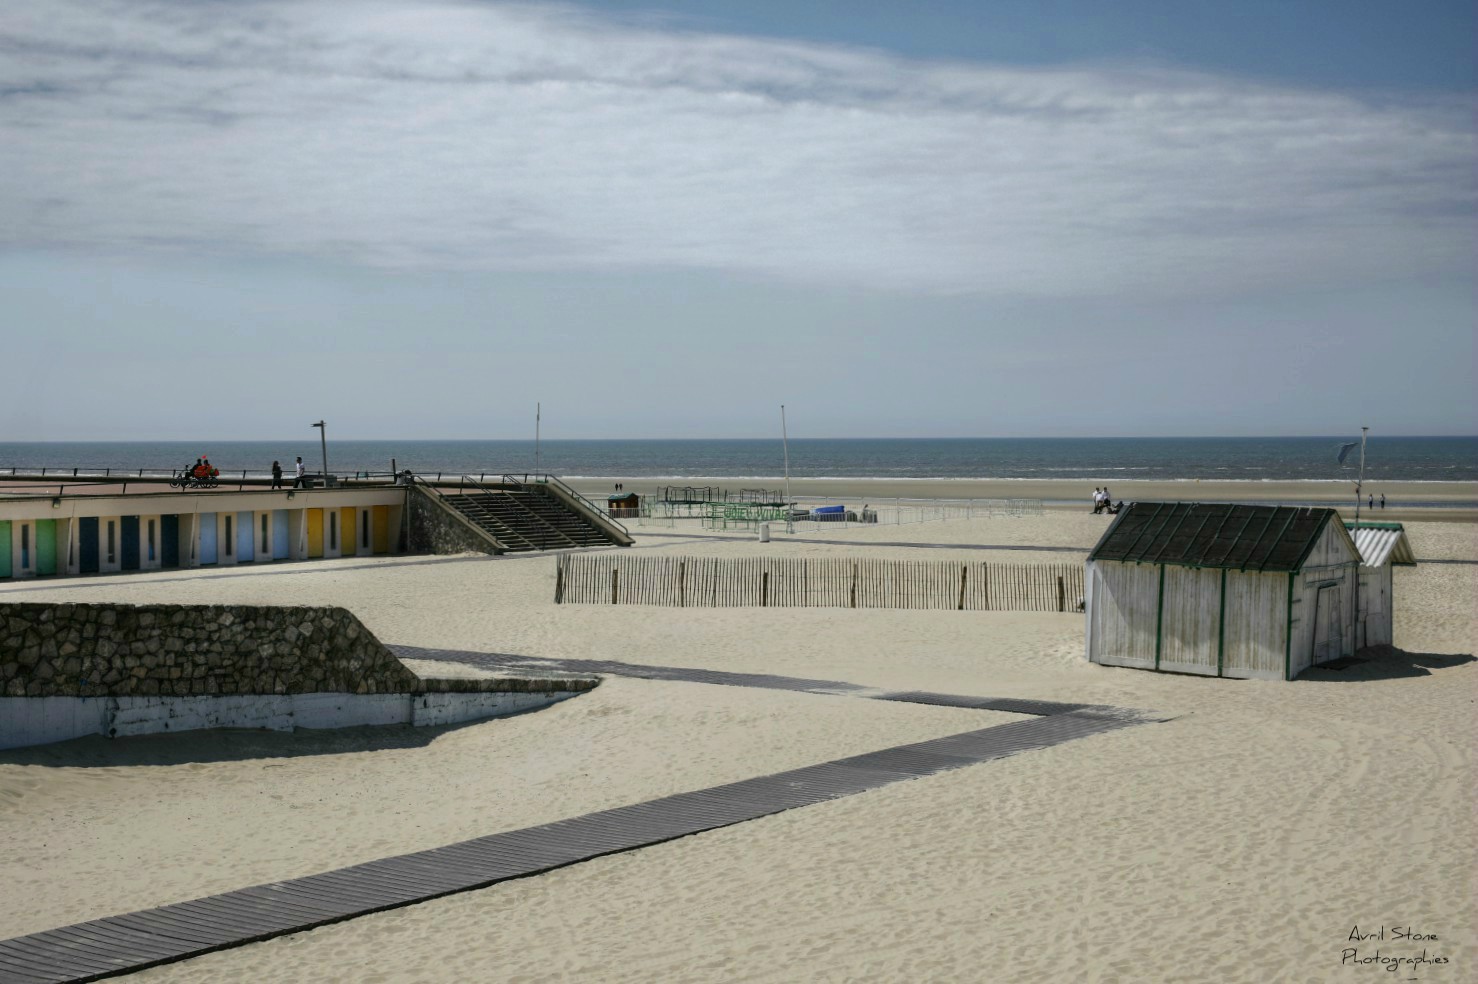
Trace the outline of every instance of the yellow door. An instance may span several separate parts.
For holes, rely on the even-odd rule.
[[[383,505],[374,505],[372,509],[373,552],[377,554],[385,554],[389,552],[389,532],[388,528],[389,516],[389,506]]]
[[[358,533],[355,521],[355,507],[340,507],[340,524],[341,556],[352,556],[356,554],[356,544],[358,537]]]
[[[323,508],[308,508],[306,512],[308,528],[308,545],[307,556],[311,558],[322,558],[324,551],[324,521]]]

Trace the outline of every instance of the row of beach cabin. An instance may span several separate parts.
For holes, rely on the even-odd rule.
[[[399,553],[404,505],[403,489],[382,489],[140,494],[108,496],[28,496],[0,500],[0,577],[15,578],[230,565],[248,563]]]

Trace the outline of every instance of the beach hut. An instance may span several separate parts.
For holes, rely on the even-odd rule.
[[[1416,566],[1416,559],[1402,524],[1390,522],[1345,523],[1360,555],[1359,580],[1359,619],[1357,631],[1357,641],[1360,647],[1393,643],[1392,612],[1393,566]]]
[[[1088,557],[1086,576],[1086,645],[1089,661],[1110,665],[1226,677],[1291,680],[1308,667],[1353,654],[1359,640],[1356,595],[1361,557],[1349,532],[1334,509],[1230,504],[1135,502],[1119,514]]]
[[[639,516],[640,499],[638,493],[614,493],[608,496],[608,511],[609,515],[616,518],[627,517],[635,517]]]

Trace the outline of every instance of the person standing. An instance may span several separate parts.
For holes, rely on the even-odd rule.
[[[272,482],[271,489],[278,489],[282,487],[282,469],[279,461],[274,460],[271,467]]]
[[[295,480],[293,488],[306,487],[305,476],[305,468],[301,456],[297,456],[295,464]]]
[[[1092,496],[1093,507],[1092,512],[1097,515],[1100,511],[1102,502],[1101,497],[1101,490],[1097,487],[1095,487]]]
[[[1380,497],[1380,508],[1383,510],[1386,506],[1386,497],[1383,492]]]
[[[1370,494],[1368,498],[1367,509],[1374,509],[1374,495]]]

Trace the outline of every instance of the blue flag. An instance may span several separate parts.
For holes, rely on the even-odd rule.
[[[1350,450],[1360,445],[1358,441],[1341,445],[1337,458],[1338,463],[1342,465]]]

